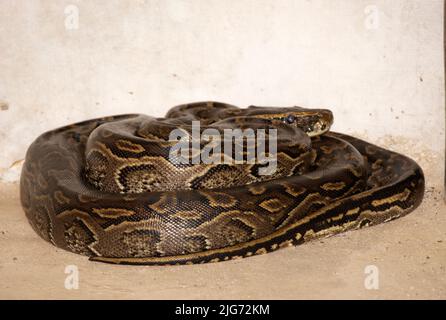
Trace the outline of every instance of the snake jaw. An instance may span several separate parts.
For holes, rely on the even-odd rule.
[[[328,123],[321,121],[319,121],[314,123],[312,130],[311,130],[308,132],[306,132],[309,137],[313,137],[321,135],[329,131],[330,127],[330,124],[326,124]]]

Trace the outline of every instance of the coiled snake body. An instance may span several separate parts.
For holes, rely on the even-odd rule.
[[[137,115],[121,115],[85,121],[44,133],[29,147],[21,177],[21,202],[31,226],[42,238],[63,249],[89,256],[91,260],[114,263],[137,264],[183,264],[221,261],[260,254],[313,239],[384,222],[403,216],[416,208],[421,202],[424,191],[424,177],[421,168],[409,158],[349,136],[328,131],[332,121],[331,111],[318,109],[250,107],[243,109],[219,102],[202,102],[173,107],[163,119]],[[260,175],[261,163],[177,163],[168,156],[173,144],[168,135],[174,128],[190,135],[192,121],[200,121],[201,130],[210,129],[220,133],[224,129],[277,129],[277,169],[271,175]],[[221,151],[218,157],[234,157],[234,152]],[[247,154],[245,144],[241,150]]]

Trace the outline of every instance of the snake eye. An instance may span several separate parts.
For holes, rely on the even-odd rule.
[[[295,120],[295,116],[290,114],[291,115],[289,115],[285,118],[286,122],[290,124],[294,122]]]

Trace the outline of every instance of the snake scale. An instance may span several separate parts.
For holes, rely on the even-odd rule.
[[[329,131],[333,118],[330,110],[293,107],[255,107],[242,108],[219,102],[199,102],[173,107],[162,119],[136,114],[119,115],[89,120],[46,132],[36,139],[28,149],[20,181],[21,202],[30,224],[40,237],[56,246],[75,253],[89,256],[91,260],[111,263],[156,265],[205,263],[235,259],[269,252],[280,248],[303,243],[313,239],[381,223],[406,215],[421,203],[424,192],[424,176],[421,168],[412,159],[350,136]],[[261,163],[182,163],[173,161],[168,156],[173,144],[168,133],[177,128],[190,135],[192,121],[199,121],[201,128],[221,132],[225,129],[277,129],[276,171],[268,175],[260,175]],[[213,156],[232,158],[234,153],[225,151]],[[192,147],[191,154],[200,155],[200,145]],[[240,149],[246,156],[247,148],[244,144]]]

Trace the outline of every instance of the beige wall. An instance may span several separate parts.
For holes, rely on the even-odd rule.
[[[27,147],[38,134],[52,128],[93,117],[121,113],[137,112],[160,116],[172,105],[200,100],[217,100],[239,105],[295,105],[331,108],[336,116],[334,129],[367,137],[373,141],[390,136],[395,138],[395,144],[403,140],[436,152],[442,152],[444,144],[444,112],[442,36],[442,0],[381,0],[235,1],[146,1],[114,0],[100,1],[0,0],[0,182],[18,180],[20,166],[13,163],[23,158]],[[78,28],[76,28],[76,10],[78,10]]]

